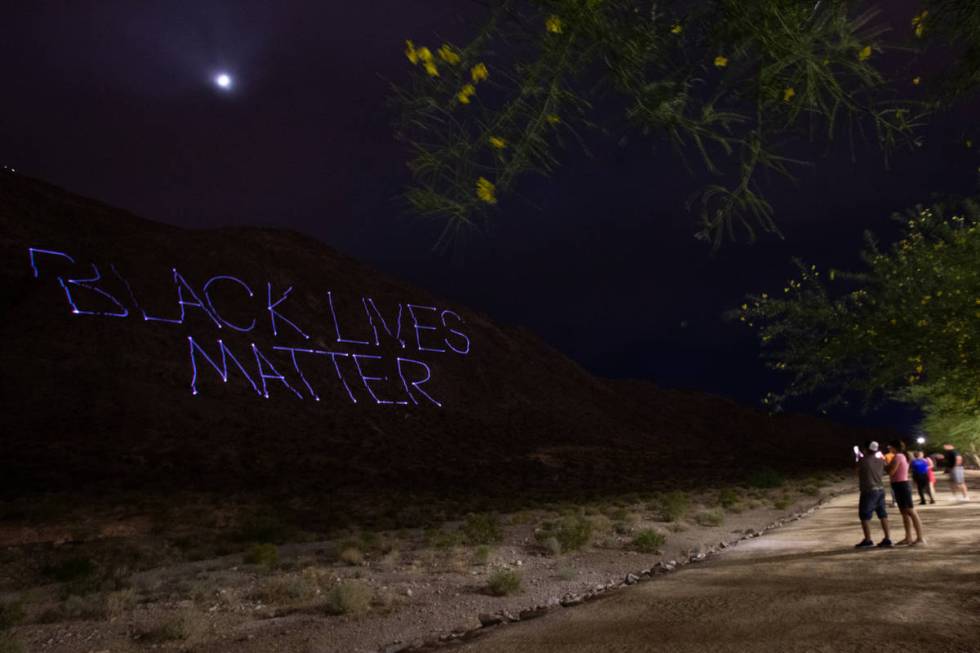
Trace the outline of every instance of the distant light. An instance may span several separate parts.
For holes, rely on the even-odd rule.
[[[926,441],[926,438],[921,436],[917,438],[916,442],[921,445],[922,443],[923,445]]]
[[[233,79],[229,74],[225,73],[221,73],[216,75],[214,79],[214,83],[220,88],[224,90],[230,90],[233,84]]]

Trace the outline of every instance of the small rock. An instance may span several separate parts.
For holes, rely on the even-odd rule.
[[[583,603],[585,597],[581,596],[577,596],[569,595],[560,599],[560,605],[564,607],[569,607]]]
[[[639,580],[639,577],[632,573],[628,573],[625,579],[625,584],[630,585],[636,584]]]
[[[504,619],[501,615],[497,614],[480,614],[478,618],[481,624],[481,627],[488,627],[496,625],[502,623]]]

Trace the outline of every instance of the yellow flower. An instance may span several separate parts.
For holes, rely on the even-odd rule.
[[[446,62],[451,65],[454,65],[460,62],[461,58],[448,44],[443,44],[438,51],[439,56]]]
[[[479,63],[471,68],[471,77],[474,83],[477,83],[483,80],[488,79],[489,74],[487,66],[483,63]]]
[[[505,139],[496,136],[492,136],[489,140],[490,145],[495,148],[499,150],[505,149],[507,147],[507,143]]]
[[[921,76],[917,76],[912,79],[912,83],[915,87],[916,86],[920,85],[921,81]]]
[[[728,59],[722,55],[718,55],[714,60],[714,65],[718,68],[725,68],[728,64]]]
[[[864,61],[870,58],[872,54],[872,49],[870,45],[867,45],[859,51],[858,56],[858,61]]]
[[[495,196],[495,185],[487,179],[482,176],[478,178],[476,185],[476,194],[479,199],[489,204],[496,204],[497,200]]]
[[[789,87],[784,90],[783,99],[784,102],[790,102],[796,94],[794,87]]]
[[[470,104],[470,99],[476,92],[476,87],[472,84],[466,84],[457,94],[457,98],[461,104]]]
[[[405,54],[408,59],[413,65],[417,64],[419,60],[418,53],[414,47],[414,43],[410,40],[406,40],[405,43],[406,45]]]
[[[677,35],[682,33],[683,29],[680,23],[675,23],[671,28],[670,32],[673,34]]]
[[[551,33],[558,34],[562,33],[562,22],[560,18],[556,15],[552,15],[547,18],[545,22],[546,30]]]
[[[439,77],[439,72],[434,62],[430,61],[425,61],[423,65],[426,72],[429,76],[434,77]]]
[[[914,32],[917,38],[921,38],[924,34],[925,20],[928,15],[928,10],[924,10],[912,19],[912,25],[914,28]]]
[[[428,48],[423,46],[416,51],[418,59],[423,62],[431,62],[433,58],[431,52]]]
[[[556,114],[549,114],[544,117],[548,123],[552,125],[558,124],[561,121],[559,116]]]

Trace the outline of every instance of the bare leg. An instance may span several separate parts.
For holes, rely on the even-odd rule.
[[[916,534],[916,539],[914,544],[926,543],[922,533],[922,527],[920,517],[914,509],[910,509],[909,512],[909,516],[914,526]]]
[[[861,524],[865,540],[871,540],[870,526],[870,522],[862,520]]]
[[[930,500],[930,503],[935,503],[935,483],[931,481],[928,485],[928,492]]]
[[[887,518],[880,519],[882,530],[883,528],[885,538],[890,539],[890,531]]]
[[[958,487],[963,496],[964,500],[969,500],[968,490],[965,482],[960,484],[958,484]]]
[[[912,529],[911,519],[907,508],[903,508],[899,511],[901,512],[903,524],[905,532],[905,536],[903,540],[896,543],[897,544],[909,544],[912,542],[911,535],[911,527]]]

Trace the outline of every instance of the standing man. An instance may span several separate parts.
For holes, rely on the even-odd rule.
[[[914,453],[914,458],[910,464],[910,468],[917,487],[921,505],[925,505],[927,493],[931,504],[936,502],[935,501],[929,479],[930,465],[929,459],[925,457],[923,451],[919,450]]]
[[[952,444],[947,443],[943,445],[944,453],[944,465],[946,473],[949,474],[951,489],[955,499],[959,500],[958,494],[962,494],[962,501],[969,501],[968,491],[965,481],[965,477],[962,456],[955,449]]]
[[[885,468],[889,475],[896,503],[902,515],[905,532],[905,538],[896,544],[900,545],[920,545],[925,543],[922,533],[921,521],[915,510],[911,486],[909,479],[909,461],[907,456],[898,450],[900,445],[893,444],[888,447],[890,453],[895,454]],[[915,530],[916,538],[913,542],[911,538],[913,525]]]
[[[865,446],[863,455],[859,459],[857,465],[860,492],[859,505],[859,517],[865,538],[854,547],[861,548],[874,546],[870,532],[870,521],[873,513],[878,516],[884,533],[884,538],[879,542],[878,547],[892,547],[891,543],[884,496],[884,487],[882,481],[884,465],[877,442],[871,441]]]

